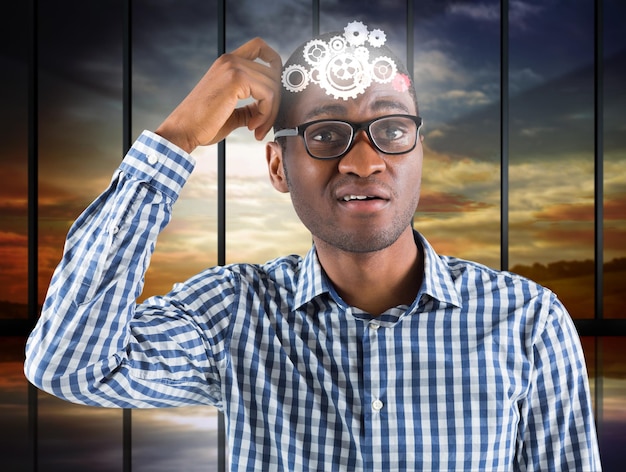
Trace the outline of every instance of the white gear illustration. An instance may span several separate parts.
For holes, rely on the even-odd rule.
[[[386,34],[380,28],[369,31],[366,25],[359,21],[352,21],[344,29],[344,34],[332,37],[328,42],[318,39],[314,39],[306,43],[302,51],[303,60],[312,68],[308,69],[305,64],[292,64],[284,69],[281,80],[285,89],[291,92],[299,92],[303,90],[311,83],[319,85],[327,94],[332,96],[336,99],[344,99],[355,98],[375,81],[379,83],[387,83],[392,81],[398,72],[394,60],[385,56],[380,56],[370,61],[371,49],[383,46],[386,41]]]
[[[368,29],[362,22],[358,21],[353,21],[347,25],[344,29],[344,33],[346,38],[350,45],[355,46],[360,46],[364,44],[367,40],[368,36]]]
[[[325,42],[321,40],[310,40],[305,46],[303,50],[303,56],[306,62],[312,66],[316,66],[328,56],[329,52],[329,45]]]
[[[362,64],[354,57],[344,54],[345,55],[336,56],[329,62],[330,72],[341,80],[348,80],[353,78],[359,71],[363,70]]]
[[[386,83],[391,82],[396,75],[397,69],[395,62],[391,58],[384,56],[378,56],[371,64],[372,77],[375,81],[381,83]]]
[[[368,69],[368,65],[363,63],[350,54],[346,53],[333,58],[324,65],[325,66],[319,75],[319,85],[327,94],[331,95],[336,99],[348,100],[350,98],[356,98],[359,94],[364,93],[365,89],[371,84],[371,77]]]
[[[335,36],[330,39],[329,44],[331,50],[335,53],[340,53],[344,52],[345,48],[346,48],[347,44],[345,37],[339,36]]]
[[[282,83],[286,90],[293,92],[299,92],[304,90],[307,86],[309,82],[309,74],[303,65],[293,64],[285,68],[282,75]]]
[[[320,84],[320,80],[321,70],[318,68],[316,68],[311,70],[309,74],[309,78],[310,82],[318,85]]]
[[[375,47],[379,47],[383,46],[386,41],[386,35],[383,30],[377,29],[376,29],[371,31],[369,35],[368,40],[371,46]]]

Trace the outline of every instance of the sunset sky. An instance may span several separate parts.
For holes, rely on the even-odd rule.
[[[593,10],[591,1],[568,2],[512,1],[510,19],[510,265],[593,259]],[[418,2],[415,7],[415,78],[421,114],[424,118],[425,158],[422,196],[414,224],[443,253],[473,259],[495,267],[500,266],[499,67],[499,2],[449,2]],[[106,186],[122,155],[121,81],[121,7],[116,10],[72,1],[62,3],[86,17],[84,22],[70,22],[63,9],[40,4],[40,116],[39,129],[40,293],[42,298],[53,267],[57,264],[66,231],[82,209]],[[216,56],[215,2],[195,0],[175,9],[172,2],[135,2],[133,40],[133,137],[145,129],[154,129],[194,85]],[[227,261],[261,262],[288,252],[306,253],[311,239],[294,214],[288,195],[278,194],[268,183],[263,142],[256,142],[248,131],[238,131],[227,140]],[[174,219],[159,241],[147,281],[146,294],[167,291],[172,284],[216,262],[216,148],[197,149],[198,166],[175,209]],[[6,100],[16,111],[1,114],[6,126],[5,149],[0,162],[3,175],[13,176],[2,188],[0,239],[0,300],[24,301],[26,290],[26,173],[25,68],[18,60],[19,49],[8,55]],[[607,1],[605,17],[605,260],[626,256],[626,174],[624,91],[626,43],[617,26],[617,2]],[[310,35],[309,1],[228,3],[227,50],[231,49],[260,34],[284,57]],[[354,19],[387,32],[388,45],[405,55],[404,1],[360,3],[357,10],[352,2],[321,2],[321,31],[338,30]]]

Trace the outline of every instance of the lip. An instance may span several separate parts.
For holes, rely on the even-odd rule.
[[[347,185],[339,187],[335,192],[337,202],[343,207],[347,209],[363,212],[368,212],[377,211],[387,206],[391,198],[390,192],[384,186],[368,184],[369,185]]]

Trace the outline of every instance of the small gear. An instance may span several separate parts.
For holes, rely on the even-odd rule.
[[[328,56],[329,52],[329,47],[327,43],[321,40],[310,40],[305,46],[303,50],[303,57],[307,63],[313,66],[317,65]]]
[[[379,47],[383,46],[386,41],[386,35],[383,30],[378,29],[376,29],[371,31],[368,37],[369,44],[373,47]]]
[[[347,25],[344,29],[344,34],[349,44],[353,46],[360,46],[364,44],[367,40],[368,36],[368,29],[362,22],[358,21],[353,21]]]
[[[335,53],[340,53],[344,52],[345,48],[346,48],[347,44],[345,37],[339,36],[335,36],[330,39],[329,44],[331,50]]]
[[[383,83],[387,83],[391,82],[396,74],[397,70],[396,64],[391,58],[384,56],[378,56],[371,64],[371,69],[373,78],[376,82]]]
[[[309,74],[309,78],[310,82],[319,85],[320,83],[320,76],[321,72],[319,68],[315,68],[311,70]]]
[[[293,64],[285,68],[282,75],[282,83],[286,90],[293,92],[299,92],[304,90],[307,86],[309,82],[309,74],[304,66],[297,64]]]

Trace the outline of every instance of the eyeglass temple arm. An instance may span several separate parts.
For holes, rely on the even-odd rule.
[[[284,137],[293,136],[297,136],[299,133],[297,128],[294,128],[290,129],[283,129],[278,131],[274,133],[274,138]]]

